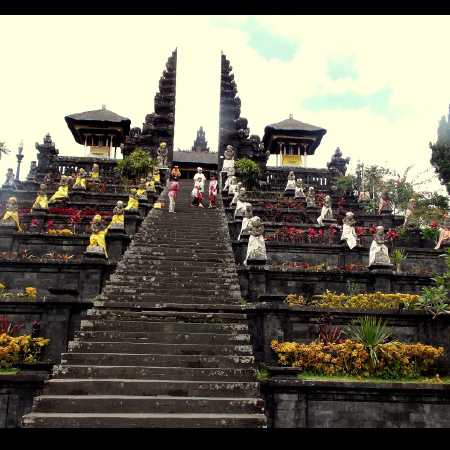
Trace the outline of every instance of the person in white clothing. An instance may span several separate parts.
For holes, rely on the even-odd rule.
[[[205,192],[205,184],[206,178],[201,167],[197,167],[197,172],[193,178],[194,182],[199,182],[199,186],[202,193],[203,195]]]

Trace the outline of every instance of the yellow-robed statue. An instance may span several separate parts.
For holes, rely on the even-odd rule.
[[[40,184],[40,189],[34,203],[33,204],[32,209],[48,209],[48,205],[47,188],[46,184]]]
[[[86,171],[82,168],[80,168],[77,174],[75,182],[72,188],[76,190],[80,189],[85,190],[86,190],[86,181],[87,175]]]
[[[94,163],[92,168],[92,172],[90,174],[90,178],[93,179],[98,180],[100,177],[100,169],[98,164],[96,163]]]
[[[113,210],[113,215],[110,223],[107,228],[108,229],[116,229],[120,230],[124,229],[124,202],[119,200]]]
[[[101,216],[98,214],[93,217],[91,224],[91,232],[89,244],[87,248],[87,252],[92,253],[104,254],[108,258],[106,243],[106,239],[105,238],[108,230],[104,226]]]
[[[65,200],[69,198],[69,177],[62,175],[61,177],[60,184],[57,191],[51,197],[48,202],[49,204],[56,203],[54,202]]]
[[[139,202],[136,189],[132,188],[130,191],[130,193],[128,203],[124,210],[127,210],[138,209],[139,207]]]
[[[20,224],[18,211],[18,207],[17,198],[15,197],[10,197],[6,203],[6,210],[2,218],[2,223],[6,224],[10,223],[14,223],[17,227],[17,231],[22,231]]]

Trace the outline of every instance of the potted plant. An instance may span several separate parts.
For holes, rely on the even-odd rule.
[[[401,265],[403,261],[407,258],[407,254],[406,254],[404,249],[395,249],[391,254],[391,259],[393,263],[394,263],[396,268],[396,272],[399,273],[401,272]]]

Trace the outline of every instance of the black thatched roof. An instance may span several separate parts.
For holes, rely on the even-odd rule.
[[[121,116],[109,110],[105,109],[98,109],[100,110],[95,110],[78,113],[73,114],[65,117],[66,121],[70,119],[77,121],[111,122],[114,123],[126,122],[130,122],[130,119]]]
[[[268,125],[265,127],[265,131],[270,129],[274,131],[298,131],[319,132],[326,133],[326,130],[320,127],[302,122],[292,118],[287,119],[282,121],[278,123]]]
[[[119,147],[129,133],[131,123],[130,119],[121,116],[103,107],[102,109],[83,112],[65,116],[65,120],[77,143],[84,145],[85,141],[85,135],[91,135],[92,133],[114,135],[113,142],[113,146]]]
[[[326,129],[299,121],[295,119],[292,116],[278,123],[270,124],[265,127],[263,141],[265,148],[270,150],[271,153],[279,153],[277,146],[277,142],[285,142],[291,140],[297,142],[302,142],[306,147],[306,151],[308,155],[312,155],[320,143],[322,138],[326,133]]]
[[[203,152],[181,151],[173,151],[173,163],[190,163],[202,165],[200,164],[218,165],[218,156],[217,152]]]

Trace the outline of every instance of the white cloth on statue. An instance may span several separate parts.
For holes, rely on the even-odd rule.
[[[288,179],[287,184],[285,190],[295,190],[296,188],[296,180],[294,179]]]
[[[328,214],[331,218],[332,216],[332,212],[331,208],[327,207],[324,205],[323,205],[321,210],[321,214],[317,220],[320,226],[321,225],[323,224],[323,220]]]
[[[237,183],[235,184],[230,184],[229,187],[228,191],[229,195],[235,195],[235,194],[237,187]]]
[[[229,169],[234,168],[234,164],[235,162],[236,161],[232,160],[225,159],[223,163],[222,170],[223,171],[225,171],[229,176]]]
[[[295,192],[294,197],[297,198],[305,197],[304,191],[303,188],[295,187]]]
[[[245,214],[245,213],[247,206],[251,206],[251,204],[247,202],[244,202],[240,200],[237,200],[236,207],[234,214],[235,219],[237,215],[242,216]]]
[[[248,259],[265,260],[267,259],[265,242],[263,235],[257,236],[250,235],[247,250],[247,254],[244,263],[246,265]]]
[[[381,251],[386,257],[388,261],[389,260],[388,247],[384,244],[378,244],[375,239],[374,241],[373,239],[370,249],[369,258],[369,266],[373,264],[375,260],[376,256],[377,253]]]
[[[205,191],[205,182],[206,178],[204,174],[202,173],[196,173],[196,174],[193,179],[195,183],[197,180],[200,184],[200,189],[203,194]]]
[[[242,221],[241,229],[238,238],[239,241],[244,232],[245,233],[248,234],[249,232],[249,226],[251,218],[247,217],[244,217]]]
[[[234,190],[234,196],[230,204],[231,205],[236,205],[238,201],[239,192],[236,188],[236,190]]]
[[[346,240],[347,243],[350,249],[353,249],[357,244],[357,238],[355,230],[353,226],[348,225],[344,223],[343,226],[343,230],[341,238],[341,240]]]

